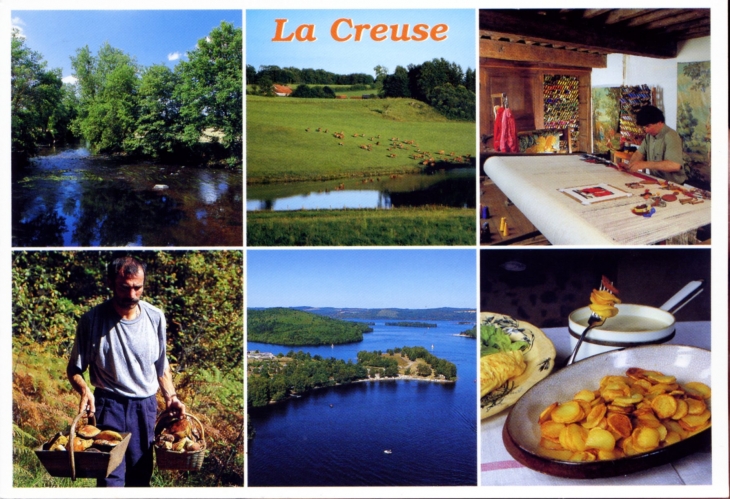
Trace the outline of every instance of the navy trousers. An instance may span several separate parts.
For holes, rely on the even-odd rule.
[[[157,403],[155,395],[145,398],[130,398],[114,394],[97,388],[94,393],[95,397],[97,426],[102,429],[108,429],[123,433],[127,432],[131,433],[130,440],[124,459],[118,467],[106,478],[97,480],[97,487],[149,487],[153,469],[153,451],[154,429],[157,412]]]

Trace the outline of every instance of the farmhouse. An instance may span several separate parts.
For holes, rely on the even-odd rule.
[[[293,90],[289,87],[284,85],[274,84],[273,87],[274,87],[274,91],[277,96],[281,96],[286,97],[290,96]]]
[[[649,244],[697,244],[709,242],[711,166],[710,79],[710,9],[490,9],[479,11],[480,90],[481,244],[602,245]],[[647,123],[638,110],[652,106],[662,112]],[[673,153],[654,147],[660,142]]]

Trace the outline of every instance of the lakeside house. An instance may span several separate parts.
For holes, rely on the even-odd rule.
[[[272,353],[268,352],[248,351],[247,354],[247,358],[250,360],[273,360],[277,357]]]
[[[293,91],[290,87],[284,85],[274,84],[274,93],[278,96],[287,97],[291,95]]]

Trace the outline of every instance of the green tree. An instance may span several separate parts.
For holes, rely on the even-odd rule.
[[[92,55],[87,45],[79,50],[71,60],[80,91],[79,111],[73,125],[78,134],[87,140],[92,150],[99,152],[120,152],[124,150],[124,143],[135,135],[137,95],[139,83],[137,76],[138,66],[133,57],[105,43],[99,50],[96,56]]]
[[[140,80],[138,94],[138,105],[134,134],[126,138],[124,146],[127,151],[138,153],[153,157],[157,157],[175,152],[180,146],[179,136],[181,131],[180,114],[180,106],[174,94],[178,81],[178,75],[164,65],[154,65],[145,69]]]
[[[379,94],[381,94],[383,90],[383,85],[385,80],[388,75],[388,69],[381,65],[377,65],[374,69],[375,76],[375,80],[374,87]]]
[[[386,97],[409,97],[411,96],[409,87],[408,74],[407,70],[401,66],[397,66],[393,75],[386,76],[383,82],[383,95]]]
[[[222,145],[229,157],[240,163],[242,157],[243,97],[242,30],[222,21],[219,27],[214,28],[208,36],[199,40],[196,48],[187,54],[189,60],[180,62],[176,68],[179,74],[180,83],[176,88],[175,96],[181,103],[180,113],[185,125],[183,131],[183,139],[188,146],[194,148],[198,146],[205,132],[220,132],[221,136],[212,140]]]
[[[56,122],[52,118],[56,109],[63,98],[61,74],[59,69],[47,70],[47,65],[41,54],[29,48],[17,30],[13,30],[11,36],[11,134],[12,140],[11,147],[13,155],[21,157],[28,157],[36,151],[39,143],[46,138]]]

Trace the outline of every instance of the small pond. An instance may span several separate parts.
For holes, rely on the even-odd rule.
[[[474,168],[460,168],[448,171],[442,170],[427,174],[414,174],[314,182],[297,182],[282,184],[250,185],[247,188],[247,211],[271,210],[278,211],[296,210],[377,208],[383,209],[432,205],[473,208],[476,202],[476,186]]]

